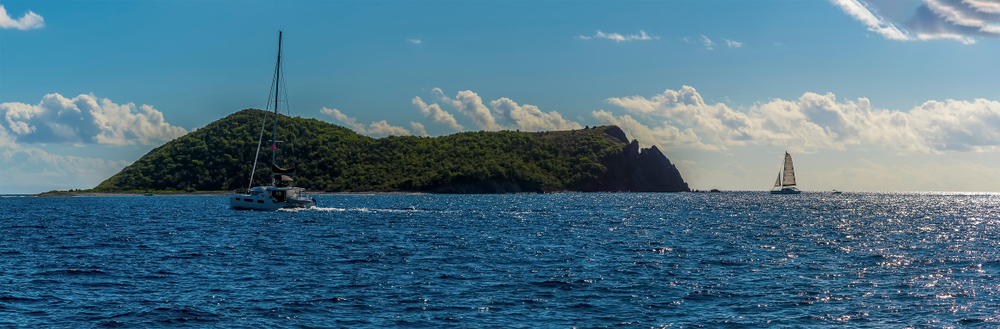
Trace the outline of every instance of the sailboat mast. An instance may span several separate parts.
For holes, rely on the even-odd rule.
[[[276,164],[276,155],[277,151],[276,149],[278,141],[277,136],[278,105],[280,93],[280,70],[281,66],[280,61],[282,37],[282,31],[279,31],[279,37],[277,61],[274,80],[275,81],[274,118],[274,122],[272,144],[272,169]],[[272,173],[272,185],[275,185],[275,179]]]

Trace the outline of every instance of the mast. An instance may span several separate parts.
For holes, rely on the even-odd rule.
[[[276,149],[278,142],[277,135],[278,106],[280,91],[280,70],[281,66],[280,61],[282,37],[282,31],[279,31],[279,37],[277,61],[276,65],[274,81],[275,81],[274,117],[275,123],[274,121],[272,144],[272,169],[276,164],[276,155],[277,151]],[[272,185],[276,186],[276,180],[272,172]]]

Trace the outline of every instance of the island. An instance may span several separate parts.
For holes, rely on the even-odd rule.
[[[675,192],[690,191],[676,167],[654,146],[642,149],[617,126],[602,126],[577,130],[540,132],[494,131],[463,132],[437,137],[397,136],[374,138],[356,133],[350,129],[318,120],[279,115],[278,133],[282,141],[277,148],[278,165],[297,169],[294,185],[318,192],[536,193],[575,191],[588,192]],[[248,187],[256,156],[255,184],[269,183],[271,153],[269,142],[270,129],[264,132],[264,143],[258,155],[257,147],[263,121],[273,122],[273,114],[257,109],[245,109],[218,120],[152,150],[94,188],[78,192],[129,193],[223,191],[243,190]]]

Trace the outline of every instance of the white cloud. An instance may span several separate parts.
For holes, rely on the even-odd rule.
[[[961,2],[966,4],[971,8],[979,12],[995,14],[1000,14],[1000,2],[993,0],[965,0]]]
[[[342,123],[346,125],[353,130],[357,132],[362,134],[366,133],[365,125],[357,122],[355,118],[352,118],[347,116],[336,109],[331,109],[324,107],[320,109],[320,112],[328,115],[334,118]]]
[[[411,38],[406,40],[409,42],[415,44],[421,44],[422,42],[422,40],[420,39]]]
[[[713,50],[714,43],[706,36],[705,35],[701,35],[700,38],[701,42],[705,48],[709,50]]]
[[[846,13],[856,20],[866,25],[869,31],[875,32],[888,39],[897,40],[913,40],[908,35],[881,17],[874,14],[863,4],[858,0],[829,0],[840,8]]]
[[[347,126],[358,133],[379,136],[403,136],[410,135],[410,132],[406,129],[402,127],[394,126],[389,125],[386,120],[372,123],[366,127],[364,124],[357,122],[356,118],[349,117],[336,109],[331,109],[324,107],[319,112],[329,115]]]
[[[634,41],[638,40],[643,41],[654,40],[654,39],[658,40],[660,38],[657,36],[652,36],[648,34],[643,30],[640,30],[638,34],[623,35],[618,33],[605,33],[599,30],[597,30],[595,34],[591,36],[579,35],[578,38],[585,40],[589,40],[595,38],[602,39],[606,39],[613,40],[617,42],[630,41]]]
[[[402,127],[396,126],[392,126],[388,124],[385,119],[381,121],[372,123],[367,130],[367,133],[371,135],[384,136],[407,136],[411,133],[406,129]]]
[[[410,123],[411,127],[416,135],[422,136],[425,137],[429,136],[423,124],[416,122],[411,121]]]
[[[714,147],[720,149],[736,145],[781,145],[798,152],[822,149],[844,149],[845,145],[870,144],[883,146],[901,153],[937,153],[948,150],[961,151],[990,151],[1000,149],[1000,102],[981,99],[970,101],[929,101],[906,112],[873,108],[867,98],[860,98],[855,101],[838,102],[833,94],[806,93],[797,100],[788,101],[779,99],[757,104],[744,111],[737,111],[722,103],[708,104],[694,88],[685,85],[679,91],[667,90],[649,99],[639,96],[608,98],[607,102],[644,117],[664,117],[664,127],[651,129],[637,122],[622,127],[628,134],[637,135],[661,129],[657,139],[649,136],[648,140],[658,140],[661,146],[668,146],[707,149]],[[693,135],[677,133],[690,131]]]
[[[520,106],[515,102],[508,98],[504,97],[490,103],[494,110],[502,114],[508,121],[514,125],[515,129],[529,131],[558,130],[565,130],[580,129],[583,127],[578,123],[564,119],[558,112],[552,111],[547,113],[543,112],[536,106],[527,104]]]
[[[0,166],[4,171],[3,179],[0,179],[0,193],[37,193],[55,189],[88,188],[94,187],[106,178],[118,172],[129,163],[122,161],[112,161],[96,158],[89,158],[52,154],[40,149],[16,144],[16,137],[12,136],[4,127],[0,127]]]
[[[700,139],[690,127],[682,131],[676,127],[665,124],[660,127],[651,128],[639,122],[628,115],[615,116],[610,112],[602,110],[592,112],[592,116],[602,124],[609,125],[616,125],[623,129],[628,135],[645,145],[674,146],[679,146],[688,148],[710,150],[720,150],[719,146],[706,145],[702,143]]]
[[[0,5],[0,28],[7,29],[12,28],[22,30],[41,28],[45,26],[43,17],[29,10],[25,15],[18,19],[13,19],[7,12],[3,5]]]
[[[147,104],[136,107],[134,103],[116,104],[107,98],[99,99],[93,95],[80,95],[71,99],[64,97],[56,92],[44,96],[38,106],[14,102],[0,103],[0,114],[3,118],[0,126],[8,129],[12,137],[17,138],[19,142],[34,143],[68,143],[72,144],[93,143],[120,145],[129,145],[137,142],[151,146],[156,141],[167,141],[188,133],[182,127],[172,126],[164,120],[162,113]]]
[[[728,39],[723,38],[729,48],[738,48],[742,47],[743,43]]]
[[[536,106],[527,104],[520,105],[508,98],[504,97],[490,102],[491,110],[484,105],[481,96],[469,90],[459,92],[454,99],[447,97],[440,88],[434,88],[431,92],[443,102],[449,104],[461,113],[465,114],[471,118],[481,130],[523,130],[528,131],[581,129],[582,125],[576,122],[563,118],[561,114],[555,111],[544,112]],[[429,118],[437,122],[447,122],[452,125],[457,125],[452,117],[442,110],[437,104],[426,105],[419,97],[415,97],[412,102]],[[503,120],[504,124],[498,123],[494,114]]]
[[[904,19],[905,30],[898,27],[887,19],[878,15],[873,7],[860,0],[829,0],[834,4],[838,6],[847,14],[866,25],[869,30],[877,33],[888,39],[895,40],[920,40],[951,39],[967,44],[975,44],[977,37],[1000,38],[1000,2],[992,0],[923,0],[911,17]]]
[[[924,40],[937,39],[953,39],[966,44],[972,44],[976,42],[974,37],[1000,38],[1000,16],[998,12],[1000,5],[995,1],[943,0],[924,0],[922,5],[918,8],[915,15],[907,22],[907,26],[916,33],[918,39]]]
[[[495,119],[490,111],[483,103],[481,98],[475,93],[470,90],[461,91],[456,95],[455,99],[451,99],[444,95],[443,91],[439,88],[435,88],[431,91],[438,96],[442,101],[449,104],[458,111],[466,115],[474,121],[480,130],[499,130],[503,128],[497,124]]]
[[[448,126],[457,131],[463,131],[464,127],[457,122],[453,115],[441,109],[439,105],[435,103],[435,104],[428,105],[419,97],[413,97],[412,102],[426,117],[434,122],[447,124]]]

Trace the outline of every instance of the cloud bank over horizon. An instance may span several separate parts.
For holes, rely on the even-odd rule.
[[[188,133],[184,128],[173,126],[166,122],[161,112],[148,105],[137,106],[133,103],[117,104],[106,98],[101,99],[92,94],[82,94],[72,98],[67,98],[57,93],[46,94],[37,105],[14,102],[0,103],[0,129],[4,130],[19,143],[47,143],[132,145],[139,143],[146,145],[153,145],[155,141],[167,141]]]
[[[684,86],[679,90],[667,90],[650,98],[641,96],[613,97],[605,101],[651,121],[659,121],[659,126],[648,127],[628,115],[616,116],[604,110],[592,112],[593,117],[605,124],[617,124],[641,142],[673,148],[684,148],[708,150],[726,150],[732,146],[755,145],[786,146],[800,152],[811,152],[821,149],[843,150],[848,145],[868,144],[881,146],[902,153],[940,153],[944,151],[996,151],[1000,145],[1000,102],[981,99],[970,101],[949,100],[941,101],[929,100],[907,112],[874,108],[866,97],[838,102],[834,94],[828,93],[824,95],[808,92],[796,100],[773,99],[764,103],[758,103],[744,110],[736,110],[723,103],[708,104],[693,87]]]
[[[9,192],[34,192],[71,187],[93,187],[128,165],[129,161],[112,161],[99,158],[54,154],[30,145],[39,144],[91,145],[98,144],[113,147],[131,145],[157,145],[161,141],[167,141],[188,133],[185,129],[171,125],[164,120],[162,113],[148,105],[137,106],[133,103],[117,104],[106,98],[101,99],[91,94],[82,94],[73,98],[67,98],[57,93],[52,93],[44,96],[37,105],[14,102],[0,103],[0,164],[5,170],[5,179],[0,182],[0,189]]]

